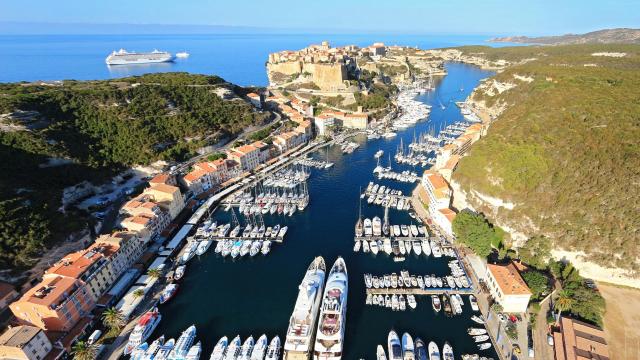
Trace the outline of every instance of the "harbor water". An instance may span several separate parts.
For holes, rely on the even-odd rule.
[[[437,80],[435,90],[419,96],[419,100],[433,106],[429,119],[398,133],[397,137],[390,139],[367,140],[363,135],[355,139],[361,145],[353,154],[343,155],[338,146],[329,148],[328,157],[336,165],[328,170],[311,169],[309,182],[310,203],[306,210],[287,217],[280,215],[264,215],[267,227],[278,223],[289,226],[289,230],[283,244],[274,244],[268,256],[245,257],[233,260],[215,254],[212,246],[208,253],[191,261],[176,296],[166,304],[159,307],[163,317],[151,340],[163,334],[168,338],[177,338],[184,329],[193,324],[197,326],[197,339],[203,342],[203,358],[208,358],[217,340],[225,335],[231,338],[238,334],[244,339],[250,335],[256,338],[264,333],[270,338],[278,334],[283,340],[298,291],[298,286],[307,268],[315,256],[324,256],[328,270],[339,255],[345,258],[349,275],[348,304],[344,359],[375,359],[376,345],[386,345],[389,330],[394,329],[401,335],[405,331],[428,342],[435,341],[441,349],[446,340],[452,345],[457,359],[464,353],[477,353],[497,359],[494,350],[478,351],[466,328],[478,325],[470,320],[472,313],[467,296],[463,296],[465,302],[463,315],[446,318],[443,312],[434,315],[429,296],[417,296],[418,308],[397,313],[386,308],[365,305],[364,273],[379,275],[408,270],[411,274],[444,276],[450,273],[447,262],[451,259],[409,255],[406,261],[397,263],[381,251],[377,256],[353,252],[354,226],[358,216],[359,188],[363,189],[372,181],[410,194],[416,185],[389,180],[377,180],[371,172],[376,165],[374,154],[383,149],[382,165],[387,166],[401,140],[408,146],[415,134],[437,129],[463,119],[455,102],[464,100],[481,80],[492,74],[475,67],[458,63],[447,63],[448,75]],[[389,210],[390,224],[409,224],[416,221],[405,212]],[[368,204],[362,200],[362,212],[364,217],[383,216],[383,207]],[[216,220],[228,220],[231,214],[220,209],[213,215]],[[411,166],[399,165],[392,160],[394,170],[411,170]],[[322,159],[327,155],[323,149],[313,156]],[[414,168],[415,172],[422,173],[421,168]]]

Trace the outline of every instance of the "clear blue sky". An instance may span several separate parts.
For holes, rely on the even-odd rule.
[[[376,32],[387,32],[391,31],[417,33],[537,35],[585,32],[603,28],[622,27],[640,27],[640,0],[466,0],[351,0],[240,0],[209,1],[203,0],[37,0],[0,0],[0,22],[55,23],[72,24],[80,34],[87,24],[123,23],[128,24],[168,24],[245,26],[290,29],[313,29],[323,31],[346,30]]]

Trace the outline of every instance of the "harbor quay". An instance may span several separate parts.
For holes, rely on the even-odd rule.
[[[447,295],[451,294],[470,295],[474,294],[474,290],[471,288],[462,289],[444,288],[429,288],[425,289],[415,288],[385,288],[377,289],[373,288],[369,288],[365,290],[367,294],[376,295],[391,295],[395,294],[412,295]]]

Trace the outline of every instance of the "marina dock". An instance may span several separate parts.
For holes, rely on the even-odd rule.
[[[366,290],[366,294],[377,295],[391,295],[395,294],[412,295],[434,295],[451,294],[455,294],[466,295],[473,294],[473,289],[471,288],[462,289],[442,288],[427,288],[423,289],[417,288],[368,288]]]

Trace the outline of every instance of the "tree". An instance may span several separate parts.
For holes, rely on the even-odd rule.
[[[133,294],[134,298],[138,298],[144,296],[145,294],[144,290],[142,289],[138,289],[133,292]]]
[[[157,279],[161,277],[162,273],[159,268],[152,268],[147,271],[147,275],[152,278]]]
[[[558,297],[555,302],[554,307],[558,311],[557,318],[557,323],[559,323],[560,318],[562,311],[568,311],[572,308],[574,304],[574,300],[569,292],[565,290],[563,290],[558,293]]]
[[[102,321],[104,325],[112,331],[116,331],[120,329],[124,326],[125,322],[124,317],[120,310],[116,309],[114,306],[110,308],[105,310],[102,315]]]
[[[548,261],[551,256],[551,242],[549,238],[542,236],[537,236],[529,239],[523,247],[519,249],[520,260],[528,265],[535,267],[537,269],[543,269],[547,268]]]
[[[95,360],[97,356],[97,346],[94,344],[90,344],[84,341],[77,341],[73,346],[72,350],[73,358],[76,360]]]
[[[535,270],[530,270],[523,273],[522,276],[526,283],[533,293],[532,296],[534,300],[538,300],[549,291],[549,282],[547,276],[543,273],[539,271]]]
[[[498,231],[487,221],[483,215],[472,212],[468,210],[462,210],[456,217],[453,222],[453,229],[457,239],[469,247],[478,255],[482,257],[487,257],[492,251],[494,244],[498,245],[502,243],[503,234],[502,230]]]

